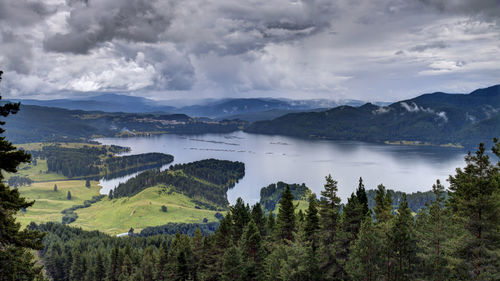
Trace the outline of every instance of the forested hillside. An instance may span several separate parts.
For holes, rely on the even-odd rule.
[[[97,178],[113,176],[117,174],[130,173],[134,171],[154,167],[159,167],[173,161],[173,156],[160,153],[149,153],[116,157],[115,153],[128,151],[130,149],[116,146],[97,146],[81,145],[78,147],[65,147],[58,145],[45,145],[39,150],[29,150],[30,154],[36,159],[46,160],[48,172],[53,172],[69,178]]]
[[[95,137],[104,136],[109,137],[143,135],[167,133],[188,134],[215,133],[228,133],[238,130],[247,123],[239,121],[216,121],[204,119],[192,118],[183,114],[175,114],[169,115],[165,114],[127,113],[112,113],[93,111],[72,110],[31,105],[22,105],[19,113],[11,117],[6,126],[6,135],[8,139],[16,143],[41,142],[55,141],[76,142],[87,141]]]
[[[127,238],[115,238],[96,232],[88,232],[55,224],[32,225],[30,229],[37,229],[47,233],[41,255],[49,275],[56,280],[90,280],[361,280],[366,281],[391,280],[497,280],[500,275],[500,165],[500,142],[492,151],[497,157],[491,161],[482,144],[475,154],[466,155],[466,167],[458,170],[450,179],[449,199],[445,200],[445,189],[438,181],[433,187],[434,200],[414,217],[409,207],[407,197],[403,194],[397,208],[397,212],[393,212],[393,194],[380,185],[375,193],[373,212],[368,211],[368,197],[361,183],[340,212],[340,199],[337,195],[337,182],[329,176],[318,201],[314,194],[309,197],[309,206],[305,214],[297,213],[293,203],[294,197],[288,186],[283,192],[276,217],[272,215],[266,216],[259,202],[251,208],[239,199],[222,221],[215,234],[203,236],[199,230],[193,236],[179,235],[134,236]]]
[[[233,187],[236,182],[244,176],[244,164],[240,162],[234,162],[223,160],[209,159],[190,163],[173,165],[169,169],[164,171],[154,170],[149,170],[138,175],[124,183],[119,184],[112,194],[116,198],[134,195],[147,188],[157,185],[162,185],[171,187],[176,191],[185,195],[195,200],[205,201],[209,203],[208,207],[227,208],[228,204],[226,193],[229,188]]]
[[[310,138],[321,138],[341,140],[354,140],[378,142],[396,142],[407,141],[419,144],[447,145],[451,144],[471,147],[482,141],[492,139],[500,134],[500,85],[477,90],[467,95],[438,93],[423,95],[413,99],[396,102],[388,106],[377,106],[369,103],[359,107],[343,106],[320,112],[296,113],[288,114],[270,121],[264,121],[256,122],[249,126],[245,131],[253,133],[286,135]]]

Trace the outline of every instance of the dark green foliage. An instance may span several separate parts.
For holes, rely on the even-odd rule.
[[[275,184],[271,184],[266,187],[261,188],[260,193],[260,203],[266,211],[273,211],[280,200],[283,193],[286,187],[289,186],[291,192],[295,199],[296,200],[306,200],[306,194],[308,189],[304,184],[298,185],[300,184],[288,184],[280,181]]]
[[[185,235],[193,236],[197,229],[200,229],[203,234],[205,235],[213,233],[217,230],[219,226],[219,222],[211,222],[209,223],[169,223],[165,225],[160,226],[148,227],[144,228],[140,233],[139,236],[144,237],[152,236],[162,234],[174,234],[179,233]]]
[[[392,209],[396,209],[401,202],[404,194],[407,198],[408,205],[411,210],[416,213],[421,211],[422,209],[426,209],[428,204],[429,204],[435,200],[435,195],[432,191],[420,192],[421,191],[405,194],[404,192],[387,189],[386,192],[390,194],[392,201]],[[368,190],[366,192],[368,203],[369,209],[373,209],[376,203],[375,200],[377,190]],[[447,191],[443,195],[444,199],[446,200],[448,196]]]
[[[220,208],[226,208],[228,204],[226,193],[229,188],[233,187],[236,182],[244,176],[244,164],[240,162],[234,162],[222,160],[209,159],[180,165],[180,164],[171,166],[168,170],[160,172],[159,170],[150,170],[142,173],[124,183],[118,185],[114,192],[114,198],[134,195],[146,188],[161,184],[167,186],[171,186],[176,191],[192,198],[202,198],[214,205]]]
[[[71,200],[72,198],[71,192],[69,190],[67,193],[67,200]]]
[[[31,156],[22,150],[17,150],[4,136],[0,136],[0,281],[25,280],[31,280],[41,276],[41,268],[37,266],[29,249],[37,250],[42,248],[41,240],[43,235],[36,231],[28,229],[20,230],[20,224],[15,221],[15,214],[22,209],[25,209],[33,205],[34,201],[28,202],[20,195],[17,189],[13,189],[3,183],[4,175],[5,172],[16,173],[19,164],[29,162]],[[0,116],[4,118],[11,114],[17,113],[19,109],[19,104],[5,103],[0,106]],[[5,133],[4,129],[0,127],[0,134]],[[0,121],[0,125],[5,125],[5,121]],[[0,71],[0,81],[3,73],[4,72]]]
[[[294,198],[290,190],[289,186],[287,186],[281,197],[278,215],[277,216],[277,226],[279,230],[279,237],[284,240],[293,240],[293,233],[295,229],[295,207],[293,203]]]
[[[450,200],[446,203],[444,187],[438,181],[433,187],[434,201],[418,213],[415,220],[404,194],[394,210],[391,193],[381,184],[376,193],[375,219],[364,209],[362,188],[351,194],[341,212],[336,183],[330,175],[327,179],[318,211],[314,195],[309,198],[310,203],[302,222],[298,222],[292,201],[293,196],[288,188],[283,192],[276,225],[271,212],[265,220],[260,204],[251,207],[239,199],[222,220],[212,235],[201,228],[204,224],[154,228],[126,238],[111,237],[96,231],[91,232],[52,223],[30,226],[48,233],[44,240],[45,247],[41,253],[48,274],[55,280],[99,280],[101,274],[109,280],[317,280],[375,281],[424,280],[454,281],[463,280],[497,280],[499,244],[498,199],[500,173],[498,164],[490,164],[481,146],[475,156],[467,156],[467,167],[451,178]],[[493,151],[498,157],[500,144]],[[483,210],[480,217],[475,213],[478,209]],[[265,225],[263,236],[259,224]],[[194,236],[181,235],[178,230]]]
[[[60,108],[28,105],[23,105],[19,115],[14,117],[8,125],[8,137],[16,143],[41,142],[88,142],[96,135],[108,137],[120,136],[123,128],[127,128],[131,135],[135,134],[148,133],[194,134],[213,133],[227,133],[238,131],[241,126],[246,126],[246,122],[236,120],[226,121],[228,120],[206,122],[205,120],[196,119],[183,115],[156,115],[152,114],[91,112],[79,110],[69,110]]]
[[[500,184],[499,167],[497,163],[491,164],[482,142],[475,154],[469,153],[465,158],[467,166],[463,169],[457,168],[455,176],[450,176],[449,206],[453,212],[454,223],[462,227],[462,231],[453,237],[455,246],[454,253],[457,259],[453,261],[453,266],[459,278],[470,278],[470,280],[492,280],[500,278]],[[498,157],[498,145],[492,150]]]
[[[415,267],[417,263],[416,254],[417,256],[417,242],[414,222],[411,211],[408,207],[405,196],[403,196],[403,201],[400,205],[391,230],[390,237],[390,247],[393,252],[393,260],[391,264],[393,275],[393,280],[401,281],[414,279],[416,276]]]
[[[167,207],[164,205],[161,206],[161,211],[166,213],[167,211]]]
[[[40,152],[36,152],[37,156],[47,159],[47,163],[48,171],[58,173],[71,178],[77,178],[82,177],[89,178],[98,178],[101,176],[106,176],[106,178],[110,178],[133,172],[150,168],[155,168],[173,162],[173,156],[160,153],[148,153],[118,157],[110,156],[114,153],[127,151],[130,149],[116,146],[103,147],[88,146],[86,145],[80,148],[70,148],[55,145],[51,146],[44,146]],[[90,182],[87,178],[86,183],[86,187],[90,187]],[[104,156],[106,160],[101,160]]]
[[[320,229],[316,195],[312,194],[309,198],[309,205],[305,217],[305,224],[304,228],[305,234],[306,239],[311,242],[314,250],[316,250],[317,245],[318,241],[318,232]]]
[[[33,182],[31,179],[25,176],[17,176],[17,175],[9,178],[8,183],[9,186],[16,188],[23,186],[30,186]]]
[[[73,205],[72,207],[65,209],[60,212],[64,215],[62,218],[62,223],[64,224],[68,224],[75,221],[78,217],[78,216],[74,211],[78,209],[87,208],[91,206],[92,204],[97,202],[101,200],[106,196],[104,195],[95,195],[97,196],[93,196],[90,200],[85,200],[83,205]],[[70,200],[71,196],[71,194],[68,190],[68,195],[69,199],[67,200]]]
[[[442,93],[426,94],[410,100],[396,102],[386,107],[380,107],[369,103],[359,107],[342,106],[321,112],[314,112],[292,113],[272,120],[256,122],[247,127],[246,132],[276,135],[288,135],[309,138],[314,138],[344,140],[355,140],[376,142],[393,141],[410,141],[429,142],[435,144],[460,143],[465,146],[471,147],[484,140],[489,140],[500,135],[500,112],[490,113],[484,109],[489,107],[500,108],[500,84],[487,88],[477,90],[467,95],[446,94]],[[470,121],[470,116],[474,116],[475,122]]]
[[[360,176],[358,188],[356,190],[356,196],[357,200],[362,206],[362,210],[363,214],[367,214],[369,211],[368,199],[365,188],[363,182],[362,178]]]
[[[56,192],[58,191],[57,185],[55,184],[54,183],[53,191]]]

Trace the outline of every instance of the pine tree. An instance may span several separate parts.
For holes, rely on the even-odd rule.
[[[416,263],[417,245],[414,221],[406,199],[406,194],[403,194],[403,201],[399,204],[398,213],[393,224],[390,236],[390,246],[394,254],[393,259],[394,259],[393,268],[393,281],[413,280],[415,273],[414,269]]]
[[[54,183],[53,191],[56,192],[58,191],[57,185],[55,184]]]
[[[36,266],[29,249],[40,250],[44,247],[41,242],[43,235],[38,232],[27,229],[20,231],[21,225],[15,221],[15,214],[22,209],[25,209],[33,205],[34,201],[28,202],[20,195],[17,189],[12,189],[8,186],[2,183],[4,177],[3,172],[16,173],[19,164],[29,162],[31,156],[22,150],[18,150],[2,136],[0,139],[0,280],[17,280],[20,278],[26,280],[32,280],[41,274],[41,268]],[[20,104],[6,103],[0,106],[0,116],[5,117],[18,112]],[[0,134],[6,131],[0,127]],[[2,77],[3,72],[0,70],[0,82]],[[0,121],[0,125],[4,125],[5,121]]]
[[[316,195],[312,194],[309,198],[309,204],[308,208],[306,212],[305,221],[305,225],[304,230],[306,239],[311,242],[312,248],[315,252],[318,245],[318,232],[320,229],[318,212]]]
[[[334,279],[338,272],[339,268],[335,255],[336,249],[337,235],[340,222],[340,199],[337,195],[338,188],[337,187],[337,181],[333,180],[332,176],[329,175],[325,178],[326,182],[323,191],[321,191],[321,198],[319,203],[319,207],[321,231],[320,237],[321,235],[320,262],[320,269],[323,273],[326,279]]]
[[[365,217],[362,223],[358,238],[353,245],[350,252],[348,261],[346,265],[346,270],[351,279],[355,281],[374,281],[383,274],[381,270],[385,265],[381,263],[382,251],[382,239],[381,234],[373,224],[371,217]]]
[[[438,179],[432,188],[435,198],[435,199],[428,207],[428,211],[422,211],[418,216],[417,224],[418,236],[420,243],[419,256],[422,268],[419,271],[422,277],[431,280],[444,280],[450,275],[447,269],[447,264],[445,254],[445,247],[447,240],[447,235],[446,231],[449,230],[446,223],[447,219],[444,208],[444,187]]]
[[[375,217],[378,223],[384,223],[389,221],[392,217],[392,200],[391,195],[390,193],[386,191],[385,187],[381,183],[377,188],[375,199],[375,204],[376,204],[374,208]]]
[[[68,190],[67,195],[67,200],[71,200],[72,198],[71,192]]]
[[[262,210],[262,207],[260,203],[256,203],[252,208],[251,215],[252,218],[256,224],[260,232],[261,236],[263,236],[265,235],[266,225],[266,219]]]
[[[90,180],[87,179],[85,185],[88,189],[89,188],[91,187]]]
[[[109,200],[113,199],[114,195],[113,197],[113,189],[110,189],[108,196],[108,199],[111,199]]]
[[[267,235],[272,236],[275,230],[275,217],[272,211],[268,213],[267,220],[267,225],[266,229]]]
[[[120,274],[120,270],[121,266],[119,256],[120,255],[119,250],[117,246],[114,246],[111,252],[111,255],[110,264],[108,268],[107,279],[110,281],[117,281]]]
[[[98,281],[103,281],[106,275],[105,267],[103,257],[100,251],[98,251],[96,256],[95,259],[93,270],[93,276],[94,274],[93,280]]]
[[[358,187],[356,191],[356,197],[358,201],[363,207],[363,209],[362,210],[365,215],[369,213],[368,200],[365,188],[363,182],[362,178],[360,176]]]
[[[156,277],[156,280],[163,281],[168,280],[168,258],[169,254],[168,247],[166,244],[162,244],[159,251],[158,269]]]
[[[455,223],[462,226],[463,234],[454,238],[454,243],[457,247],[454,253],[454,270],[460,274],[459,278],[467,278],[471,280],[492,280],[500,278],[500,205],[500,185],[499,166],[491,164],[482,142],[474,156],[469,152],[465,159],[467,166],[463,169],[457,168],[455,176],[450,176],[449,205],[454,214]],[[493,151],[498,157],[498,143],[496,139]]]
[[[277,226],[279,230],[279,237],[282,239],[293,240],[293,233],[295,229],[295,206],[293,205],[293,201],[294,197],[290,190],[288,184],[282,195],[280,202],[279,208],[279,212],[277,216]]]
[[[332,176],[330,174],[325,178],[326,182],[324,186],[324,190],[321,193],[321,197],[319,205],[320,207],[320,219],[323,231],[323,235],[325,244],[332,244],[335,239],[335,234],[336,234],[339,221],[340,199],[337,195],[338,189],[337,185],[337,181],[333,180]]]
[[[244,231],[241,242],[242,266],[242,276],[241,280],[261,280],[263,276],[263,272],[264,254],[262,246],[262,238],[255,222],[251,219]]]
[[[245,205],[243,199],[239,197],[233,207],[231,207],[231,216],[233,220],[234,224],[233,225],[233,235],[234,243],[237,243],[241,236],[245,227],[248,223],[250,219],[250,216],[249,207]]]
[[[143,281],[152,281],[154,280],[155,272],[154,263],[153,250],[150,246],[144,251],[141,266],[141,276]]]
[[[222,259],[222,269],[221,280],[226,281],[236,281],[240,280],[241,273],[242,271],[241,267],[240,254],[237,247],[233,246],[228,248],[224,255]]]

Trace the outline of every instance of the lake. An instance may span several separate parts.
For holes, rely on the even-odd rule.
[[[325,176],[330,174],[338,181],[339,195],[344,200],[357,188],[359,177],[363,178],[366,189],[375,189],[380,182],[388,188],[406,192],[425,191],[430,190],[437,178],[447,186],[446,180],[450,174],[454,174],[457,167],[462,167],[466,164],[463,159],[466,152],[462,149],[434,147],[389,145],[350,141],[311,140],[282,136],[273,136],[244,133],[240,131],[228,134],[182,135],[165,135],[125,138],[102,138],[97,140],[103,144],[130,147],[131,151],[122,155],[152,152],[160,152],[174,155],[174,164],[190,162],[210,158],[245,162],[245,177],[233,188],[228,191],[228,200],[233,204],[239,196],[252,205],[260,199],[260,188],[279,181],[290,183],[304,183],[319,195],[325,182]],[[133,175],[105,181],[101,180],[102,194],[106,194],[119,183],[124,182]]]

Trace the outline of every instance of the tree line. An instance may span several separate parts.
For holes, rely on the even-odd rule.
[[[362,183],[350,196],[341,211],[341,201],[337,194],[337,182],[329,175],[318,199],[314,193],[308,198],[309,206],[305,213],[296,212],[290,187],[286,187],[281,197],[277,215],[264,213],[260,202],[251,207],[240,198],[223,219],[213,235],[204,235],[198,230],[192,237],[185,235],[161,235],[120,239],[93,232],[94,242],[87,241],[84,231],[53,225],[57,230],[48,232],[42,257],[49,269],[66,270],[60,275],[50,275],[56,280],[78,280],[70,276],[86,276],[83,280],[365,280],[498,280],[500,276],[500,175],[498,163],[491,163],[482,143],[474,155],[470,153],[465,157],[466,167],[458,170],[449,178],[450,186],[446,200],[444,187],[438,180],[432,188],[435,199],[414,217],[403,194],[397,209],[393,211],[393,197],[382,184],[376,190],[373,212],[368,207],[368,198]],[[500,144],[496,142],[493,154],[500,156]],[[66,231],[84,233],[67,238]]]
[[[218,209],[226,209],[229,204],[226,194],[228,189],[232,187],[236,182],[244,176],[244,164],[240,162],[235,162],[224,160],[209,159],[189,163],[172,165],[168,170],[160,171],[157,169],[146,171],[130,179],[126,182],[118,185],[113,192],[113,197],[116,198],[135,195],[145,189],[159,184],[170,187],[175,191],[183,194],[199,202],[198,204],[205,202],[213,208]]]

